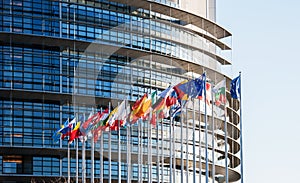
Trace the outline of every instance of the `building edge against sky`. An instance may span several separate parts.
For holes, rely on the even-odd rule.
[[[138,0],[98,0],[94,1],[84,0],[3,0],[0,5],[0,97],[0,182],[39,182],[44,181],[69,182],[237,182],[241,180],[239,101],[231,98],[229,91],[231,79],[224,71],[231,65],[230,59],[222,57],[232,49],[225,42],[232,34],[216,23],[216,0],[158,0],[154,1]],[[150,94],[156,91],[160,93],[170,86],[174,86],[184,80],[198,78],[205,71],[207,79],[207,99],[189,99],[179,115],[158,120],[155,124],[150,124],[150,119],[140,120],[133,125],[102,133],[96,143],[89,137],[83,144],[79,139],[70,144],[64,139],[54,144],[52,134],[69,119],[82,117],[86,119],[91,112],[102,111],[107,108],[114,109],[125,99],[132,104],[146,93]],[[217,104],[211,88],[224,80],[226,85],[225,104]]]

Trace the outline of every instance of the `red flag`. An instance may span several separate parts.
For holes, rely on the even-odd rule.
[[[69,138],[69,143],[72,143],[72,141],[79,137],[80,135],[81,137],[81,133],[79,129],[80,125],[80,122],[78,122],[74,129],[71,131]]]
[[[153,112],[152,115],[150,122],[150,125],[151,123],[153,127],[156,128],[156,112]]]
[[[143,96],[143,97],[136,101],[132,107],[132,109],[133,111],[140,107],[142,103],[143,103],[146,98],[147,100],[147,94],[146,92]]]

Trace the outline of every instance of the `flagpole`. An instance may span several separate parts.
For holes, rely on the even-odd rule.
[[[202,100],[198,99],[199,107],[199,182],[201,183],[202,181],[201,182],[202,174],[202,157],[201,148],[202,144],[201,139],[201,101]],[[203,81],[203,78],[202,79]]]
[[[70,150],[69,143],[67,143],[67,150],[68,164],[68,183],[70,183]],[[68,119],[68,124],[69,122],[69,117]],[[70,130],[69,128],[68,131]],[[68,139],[70,138],[69,136]]]
[[[189,139],[189,131],[188,116],[188,112],[187,108],[188,104],[187,104],[189,102],[187,101],[186,101],[187,103],[186,102],[184,106],[185,106],[186,120],[186,182],[189,182],[189,155],[188,151],[189,152],[188,150],[189,142],[188,143]]]
[[[204,98],[205,116],[204,120],[205,124],[205,159],[206,159],[205,163],[206,179],[206,183],[210,182],[209,181],[209,173],[208,158],[208,132],[207,117],[207,109],[206,98],[207,100],[206,91],[206,78],[204,81]]]
[[[131,152],[130,145],[130,128],[132,128],[128,125],[126,129],[127,131],[127,151],[126,155],[127,159],[126,157],[127,161],[127,183],[130,183],[131,181],[131,164],[130,160],[131,162],[130,157]]]
[[[69,143],[67,143],[68,145],[67,144],[67,149],[68,151],[67,150],[68,156],[68,183],[70,183],[70,150]]]
[[[193,105],[193,114],[192,112],[193,116],[193,183],[196,183],[196,156],[195,141],[195,103],[194,99],[192,99]]]
[[[152,181],[152,128],[150,123],[152,116],[152,109],[149,110],[151,110],[149,114],[149,118],[148,120],[149,122],[147,123],[148,131],[148,152],[149,150],[148,155],[148,182],[151,183]],[[151,102],[153,102],[152,100]]]
[[[183,109],[180,114],[181,128],[181,143],[180,141],[181,145],[181,183],[185,182],[184,181],[184,175],[183,177],[184,171],[184,166],[183,151]]]
[[[175,141],[175,136],[174,132],[175,128],[175,119],[173,116],[173,124],[172,128],[173,138],[173,143],[172,141],[173,145],[173,181],[176,182],[176,156]]]
[[[131,126],[129,125],[127,125],[126,129],[127,133],[126,136],[127,134],[127,142],[126,140],[127,146],[127,151],[126,156],[127,158],[126,157],[127,165],[127,183],[131,183],[131,158],[130,160],[131,155],[131,151],[130,136]],[[130,111],[128,115],[127,112],[127,106],[128,104],[130,108],[130,106],[129,103],[124,104],[126,105],[125,110],[126,108],[126,115],[127,117],[130,113]],[[127,121],[128,122],[125,124],[129,124],[129,121]],[[129,119],[127,118],[124,120],[128,120]]]
[[[159,157],[160,159],[159,154],[159,134],[158,132],[159,128],[158,124],[157,115],[155,115],[156,120],[155,118],[156,125],[155,123],[156,127],[156,161],[157,177],[157,182],[160,182],[160,162]]]
[[[100,183],[103,183],[103,132],[101,132],[100,141],[100,151],[99,149],[100,155],[99,155],[100,157]],[[103,112],[101,107],[100,110],[101,114]]]
[[[211,134],[212,138],[212,183],[216,182],[215,181],[215,159],[214,155],[215,157],[214,140],[215,136],[214,131],[215,126],[214,123],[215,122],[214,119],[214,96],[212,88],[213,88],[211,83],[211,90],[212,106],[212,126],[211,128],[212,132],[212,136]]]
[[[224,112],[224,125],[225,141],[225,183],[228,183],[228,149],[227,145],[228,147],[227,131],[227,120],[226,118],[227,114],[226,99],[226,78],[224,75],[225,85],[225,97]]]
[[[173,118],[171,115],[170,118],[169,133],[170,138],[169,141],[169,157],[170,155],[169,160],[169,170],[170,168],[169,173],[169,182],[173,182],[172,179],[173,178],[172,175],[172,138],[173,134],[172,133],[172,128]]]
[[[117,122],[118,124],[118,183],[121,183],[121,142],[120,140],[121,136],[120,121],[124,119],[118,119],[114,121],[114,123]],[[118,108],[120,104],[119,103],[118,101]]]
[[[141,146],[142,142],[141,129],[141,123],[139,118],[138,121],[138,183],[139,183],[143,182],[141,180],[141,174],[142,170],[140,169],[142,169],[141,164]]]
[[[164,178],[164,145],[163,147],[164,139],[164,130],[163,119],[161,119],[161,162],[162,160],[161,168],[162,166],[161,171],[161,179],[163,182]]]
[[[108,164],[109,168],[109,178],[108,183],[111,183],[112,182],[111,177],[112,176],[111,171],[111,130],[109,126],[108,129],[109,127],[108,140],[108,156],[109,166]],[[111,102],[109,102],[109,115],[111,111]]]
[[[75,139],[76,147],[76,183],[78,183],[78,167],[79,169],[78,160],[79,160],[78,153],[78,139],[79,138]],[[77,120],[78,118],[78,113],[76,116]]]
[[[90,182],[93,183],[94,183],[94,147],[95,143],[94,145],[94,139],[92,135],[91,142],[91,178]]]
[[[85,170],[86,172],[85,163],[85,140],[83,140],[82,145],[82,183],[85,183],[85,178],[86,174]]]
[[[242,98],[241,93],[242,95],[241,88],[241,72],[239,72],[239,94],[240,102],[239,100],[240,106],[240,151],[241,167],[241,183],[243,183],[243,145],[242,134],[243,136],[242,129]]]

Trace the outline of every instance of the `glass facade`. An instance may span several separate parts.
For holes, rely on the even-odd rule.
[[[221,39],[227,36],[227,31],[210,21],[182,10],[177,1],[170,0],[148,1],[137,0],[135,4],[120,0],[111,1],[105,0],[2,0],[0,4],[0,119],[0,181],[25,182],[55,181],[60,182],[72,181],[103,182],[109,181],[146,182],[193,182],[214,181],[221,182],[226,178],[231,182],[238,181],[240,177],[240,161],[239,127],[238,102],[231,99],[227,91],[227,103],[225,108],[209,105],[208,112],[204,111],[203,102],[199,100],[190,101],[180,116],[173,119],[167,118],[160,121],[153,127],[148,120],[118,131],[104,132],[97,143],[93,144],[88,140],[84,144],[79,141],[69,145],[67,141],[61,140],[57,143],[53,142],[52,135],[65,121],[78,115],[88,116],[91,110],[101,110],[108,107],[115,108],[119,101],[126,99],[133,103],[145,93],[156,91],[161,92],[169,86],[200,75],[205,70],[210,81],[217,83],[223,79],[222,67],[227,61],[217,54],[225,50]],[[220,36],[217,31],[224,31],[224,35]],[[231,79],[226,77],[228,87]],[[163,8],[167,11],[155,11]]]

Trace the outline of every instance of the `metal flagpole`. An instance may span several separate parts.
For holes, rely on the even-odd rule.
[[[196,157],[195,142],[195,103],[194,99],[192,99],[193,105],[193,111],[192,115],[193,121],[193,134],[192,132],[193,136],[193,183],[196,183]]]
[[[117,122],[118,124],[118,183],[121,183],[121,136],[120,121],[121,119],[117,120],[113,123]],[[120,104],[119,103],[118,101],[118,108]],[[126,108],[125,109],[126,111]]]
[[[68,156],[68,183],[70,183],[70,146],[69,142],[67,146],[68,152],[67,150]]]
[[[214,140],[215,136],[214,131],[215,126],[214,121],[215,123],[214,118],[214,94],[212,89],[213,87],[212,83],[211,85],[211,90],[212,106],[212,124],[211,128],[212,132],[212,140],[211,138],[212,142],[211,141],[212,145],[212,183],[216,182],[215,181],[215,154],[214,143],[215,145]]]
[[[176,156],[175,141],[175,132],[174,134],[175,126],[175,118],[173,118],[172,128],[173,138],[173,143],[172,141],[173,145],[173,182],[176,182]]]
[[[85,163],[85,140],[83,140],[82,145],[82,183],[85,183],[86,170]]]
[[[241,89],[241,72],[239,72],[239,87],[238,85],[239,89],[238,87],[239,92],[239,96],[240,102],[239,100],[240,106],[240,151],[241,167],[241,183],[243,183],[243,145],[242,134],[243,136],[242,129],[242,99],[241,92],[242,94]]]
[[[79,159],[78,154],[78,147],[79,141],[78,143],[78,138],[74,141],[76,141],[76,183],[78,183],[78,171],[79,167],[78,163]],[[77,118],[78,120],[78,115]]]
[[[67,147],[67,151],[68,155],[67,154],[68,160],[68,183],[70,183],[70,145],[68,142],[67,145],[68,143]],[[68,110],[69,108],[69,102],[68,104]],[[70,122],[68,118],[68,124]],[[70,138],[68,135],[68,140]]]
[[[172,160],[173,162],[172,157],[172,138],[173,134],[172,133],[172,128],[173,118],[171,115],[170,119],[169,128],[169,137],[170,135],[169,142],[169,157],[170,155],[169,160],[169,170],[170,168],[169,173],[169,182],[173,182],[172,179]]]
[[[184,175],[183,177],[184,171],[184,166],[183,151],[183,120],[184,122],[183,117],[183,108],[180,114],[180,120],[181,124],[180,128],[182,129],[180,130],[181,136],[181,140],[180,144],[181,148],[181,182],[183,183],[184,181]]]
[[[109,126],[108,129],[109,127],[108,140],[108,156],[109,166],[108,164],[109,168],[109,172],[108,170],[109,174],[109,178],[108,182],[110,183],[112,182],[111,177],[112,176],[111,171],[112,170],[111,167],[111,130]],[[109,102],[109,115],[111,111],[111,102]]]
[[[159,126],[157,118],[157,111],[155,111],[156,115],[155,116],[156,120],[155,118],[156,132],[156,162],[157,178],[157,182],[159,183],[160,181],[160,162],[159,157],[160,159],[159,154],[159,134],[158,129],[159,131]],[[156,96],[156,101],[157,99],[157,94]],[[156,91],[157,93],[157,88]]]
[[[157,182],[159,183],[160,181],[160,162],[159,158],[160,160],[159,153],[159,135],[158,130],[159,132],[159,126],[157,118],[157,115],[155,115],[156,120],[155,118],[156,125],[155,123],[156,127],[156,159],[157,157],[156,161],[157,177]]]
[[[104,148],[103,143],[103,132],[101,132],[100,139],[100,151],[99,149],[100,155],[99,153],[100,159],[100,183],[103,183],[103,146]],[[102,113],[102,108],[100,108],[100,112]]]
[[[199,182],[201,183],[202,181],[201,182],[202,174],[202,157],[201,148],[202,144],[201,137],[201,101],[202,100],[198,99],[199,109]]]
[[[161,162],[162,160],[161,167],[161,179],[163,182],[164,178],[164,130],[163,119],[161,119]]]
[[[206,159],[205,163],[206,179],[206,183],[210,182],[209,181],[209,174],[208,157],[208,133],[207,116],[207,106],[206,102],[207,98],[206,93],[206,80],[204,80],[204,104],[205,112],[204,110],[205,114],[204,116],[205,130],[205,161]]]
[[[227,114],[226,102],[225,100],[224,108],[224,125],[225,141],[225,182],[228,183],[228,149],[227,145],[228,147],[227,130],[227,122],[226,118]],[[226,79],[224,75],[225,85],[225,98],[226,100]]]
[[[189,130],[188,115],[188,111],[187,107],[188,105],[187,103],[189,102],[187,99],[186,103],[187,102],[185,105],[186,121],[186,153],[185,151],[186,155],[186,182],[189,182],[189,153],[188,149],[189,145]]]
[[[142,142],[141,131],[141,123],[139,119],[138,121],[138,183],[141,183],[142,182],[141,177],[142,179],[141,174],[142,170],[140,169],[142,169],[141,164],[141,146]]]
[[[127,155],[126,153],[127,161],[127,183],[131,183],[131,158],[130,160],[131,155],[131,151],[130,136],[131,127],[129,124],[126,129],[127,131]]]
[[[94,145],[94,139],[92,135],[91,142],[91,178],[90,182],[93,183],[94,183],[94,166],[95,168],[94,163],[94,147],[95,143]]]
[[[127,162],[127,183],[130,183],[131,181],[131,158],[130,160],[131,156],[131,149],[130,136],[131,126],[129,125],[127,125],[126,129],[127,133],[126,135],[128,136],[126,136],[127,142],[126,141],[127,149],[126,156]],[[128,115],[127,112],[127,105],[129,105],[129,103],[125,103],[126,115],[127,117],[130,113],[130,111]],[[126,125],[127,124],[128,124],[131,122],[127,121]],[[124,120],[128,120],[129,119],[127,118]]]
[[[149,119],[147,124],[148,130],[148,182],[151,183],[152,181],[152,128],[150,122],[152,119],[152,109],[149,114]]]
[[[144,155],[143,148],[144,144],[143,143],[143,139],[144,135],[142,134],[144,134],[143,129],[144,131],[144,126],[142,122],[140,124],[140,131],[141,129],[140,136],[141,139],[140,143],[141,141],[140,147],[141,145],[140,152],[140,181],[143,182],[143,156],[144,158],[143,153]]]

